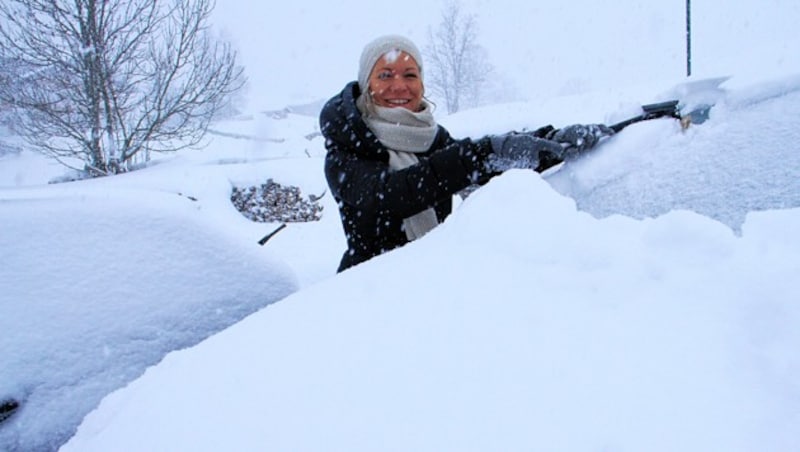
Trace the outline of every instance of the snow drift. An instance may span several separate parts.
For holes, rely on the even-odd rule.
[[[6,192],[0,198],[0,215],[3,219],[3,232],[0,236],[3,264],[0,273],[0,358],[0,400],[15,397],[22,405],[16,414],[0,426],[0,450],[53,450],[73,434],[81,418],[99,403],[103,395],[130,382],[170,351],[190,346],[262,307],[286,296],[297,288],[296,276],[280,262],[257,254],[231,238],[204,215],[199,202],[173,192],[109,188],[104,182],[72,184]]]
[[[127,387],[108,396],[86,419],[63,451],[146,450],[536,450],[673,450],[790,451],[799,449],[800,396],[798,347],[800,247],[800,207],[794,188],[800,176],[794,158],[800,103],[795,92],[768,83],[729,92],[718,113],[706,124],[682,135],[669,120],[636,126],[609,141],[591,158],[543,178],[531,172],[514,171],[497,178],[467,199],[446,223],[418,241],[291,295],[188,350],[172,353]],[[492,116],[497,123],[462,122],[458,135],[477,134],[520,117],[509,112]],[[760,91],[767,94],[751,108],[727,108],[725,102]],[[771,153],[751,172],[754,156],[743,150],[748,143]],[[638,219],[602,208],[609,202],[627,208],[627,199]],[[708,216],[672,206],[699,207],[710,196]],[[751,190],[734,190],[742,174],[749,174]],[[762,188],[780,188],[762,199]]]

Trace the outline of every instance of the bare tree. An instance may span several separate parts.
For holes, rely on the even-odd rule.
[[[152,152],[172,151],[200,144],[210,122],[244,81],[242,69],[236,65],[236,55],[229,44],[212,38],[207,25],[215,0],[0,0],[0,60],[15,62],[15,84],[0,79],[0,102],[11,106],[15,113],[14,129],[34,148],[70,166],[68,160],[79,159],[89,175],[96,176],[128,171],[136,161],[148,161]]]
[[[434,94],[444,99],[449,113],[454,113],[465,106],[475,106],[479,101],[481,92],[487,83],[488,75],[493,71],[484,48],[477,44],[478,26],[474,15],[462,15],[460,3],[454,1],[447,4],[442,13],[442,20],[435,31],[429,29],[429,41],[426,47],[427,66],[425,70],[426,86],[430,88]]]

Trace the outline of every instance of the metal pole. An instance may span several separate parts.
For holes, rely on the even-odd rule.
[[[686,61],[686,65],[687,77],[691,75],[691,21],[690,4],[690,0],[686,0]]]

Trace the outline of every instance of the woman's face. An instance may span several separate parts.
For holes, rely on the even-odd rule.
[[[413,57],[403,51],[391,51],[378,59],[369,77],[369,87],[374,103],[380,106],[392,108],[401,107],[416,112],[421,110],[423,91],[423,87],[419,67]]]

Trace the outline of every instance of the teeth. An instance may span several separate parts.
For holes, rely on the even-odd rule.
[[[408,103],[408,100],[388,100],[388,103],[397,104],[404,104]]]

